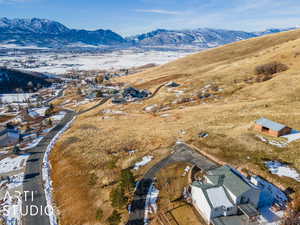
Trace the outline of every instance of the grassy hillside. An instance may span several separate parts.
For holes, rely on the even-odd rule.
[[[164,87],[152,98],[142,102],[125,105],[113,105],[109,103],[79,117],[71,128],[59,142],[52,156],[54,185],[56,190],[55,197],[61,213],[61,224],[103,224],[112,211],[109,194],[119,180],[120,170],[128,167],[145,155],[149,154],[155,157],[154,161],[135,173],[138,178],[148,168],[161,158],[170,153],[170,147],[179,139],[198,147],[203,152],[218,161],[262,175],[285,188],[290,187],[300,191],[300,185],[293,180],[270,175],[263,166],[265,158],[286,161],[300,171],[300,160],[299,153],[300,141],[291,143],[285,149],[262,143],[251,128],[254,121],[262,116],[281,122],[300,130],[299,103],[300,95],[300,30],[292,31],[244,41],[205,51],[138,74],[120,78],[115,80],[128,82],[138,87],[153,90],[165,82],[174,81],[182,86],[174,88]],[[288,70],[271,75],[255,74],[255,67],[275,61],[286,65]],[[121,115],[103,113],[102,109],[109,109],[125,112]],[[157,104],[156,110],[150,113],[144,111],[145,106]],[[203,140],[197,136],[200,131],[207,131],[209,136]],[[96,216],[100,208],[104,212],[101,220]],[[124,208],[118,211],[123,212],[123,220],[126,220],[127,212]],[[129,154],[129,150],[137,150],[134,155]],[[61,174],[69,174],[62,178]]]

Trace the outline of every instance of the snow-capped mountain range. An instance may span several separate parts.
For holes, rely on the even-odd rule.
[[[240,31],[236,31],[216,29],[202,28],[192,30],[167,30],[161,29],[157,30],[144,34],[139,35],[132,37],[126,39],[134,44],[141,45],[151,46],[172,45],[194,45],[205,48],[218,46],[221,45],[237,41],[251,38],[258,36],[256,34]]]
[[[44,19],[33,18],[31,19],[14,19],[0,18],[0,43],[5,44],[12,44],[17,45],[26,46],[51,47],[49,48],[62,47],[74,43],[81,43],[89,45],[116,45],[121,44],[127,42],[124,38],[110,30],[105,30],[101,29],[93,31],[70,29],[58,22]]]
[[[170,30],[160,29],[147,33],[125,38],[118,34],[110,30],[99,29],[94,31],[71,29],[58,22],[45,19],[31,18],[33,19],[16,19],[0,18],[0,44],[24,46],[32,46],[54,48],[59,48],[69,46],[127,46],[151,46],[190,45],[205,48],[213,47],[237,41],[256,37],[267,34],[276,33],[293,29],[296,28],[278,29],[271,29],[260,32],[250,32],[203,28],[191,30]]]

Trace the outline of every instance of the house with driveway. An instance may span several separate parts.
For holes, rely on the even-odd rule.
[[[208,224],[221,225],[241,225],[250,224],[257,219],[259,214],[257,210],[261,191],[240,173],[234,169],[228,166],[222,166],[208,171],[201,181],[194,181],[191,185],[191,191],[192,203],[199,213]]]

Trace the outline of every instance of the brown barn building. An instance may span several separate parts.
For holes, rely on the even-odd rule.
[[[261,118],[255,122],[255,129],[259,131],[275,137],[279,137],[285,135],[290,134],[292,130],[291,128],[284,125],[270,120],[265,118]]]

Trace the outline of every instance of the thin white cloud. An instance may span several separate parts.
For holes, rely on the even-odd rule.
[[[173,15],[182,15],[183,13],[178,11],[174,11],[159,9],[138,9],[134,10],[137,12],[146,13],[158,14]]]
[[[33,0],[0,0],[0,4],[6,4],[19,3],[23,3],[30,2]]]

